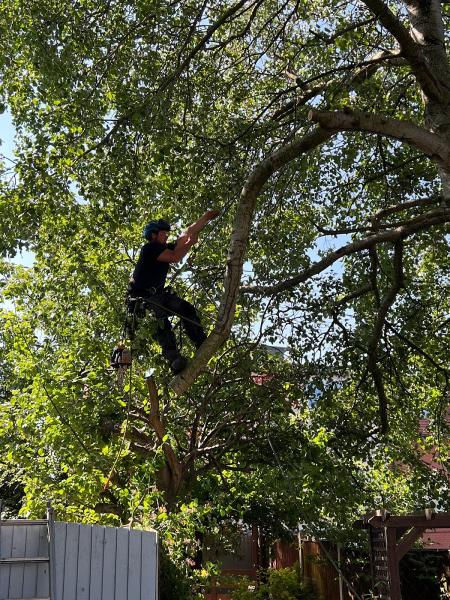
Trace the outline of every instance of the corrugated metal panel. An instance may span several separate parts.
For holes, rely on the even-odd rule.
[[[157,534],[153,532],[137,531],[117,528],[57,522],[54,525],[55,571],[56,587],[54,600],[158,600],[158,555]],[[0,600],[49,598],[49,562],[19,564],[0,564]],[[48,557],[47,524],[26,524],[6,526],[4,521],[0,529],[0,558]]]
[[[426,530],[422,535],[422,539],[424,543],[424,550],[450,550],[450,529],[446,528],[447,529],[441,528],[443,529],[431,530]]]

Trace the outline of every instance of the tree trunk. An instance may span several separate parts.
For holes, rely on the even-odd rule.
[[[421,48],[427,66],[441,90],[441,101],[427,97],[425,93],[425,125],[436,134],[450,147],[450,67],[445,46],[445,31],[440,0],[408,0],[406,5],[411,26],[411,34],[414,40]],[[448,203],[450,196],[450,170],[440,166],[439,171],[442,187],[442,194],[445,202]]]

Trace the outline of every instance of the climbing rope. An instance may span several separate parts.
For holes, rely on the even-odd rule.
[[[119,461],[125,444],[126,436],[128,430],[129,418],[131,409],[132,389],[132,365],[133,349],[131,344],[130,351],[130,361],[127,366],[123,365],[118,367],[118,383],[121,385],[120,379],[122,375],[124,376],[127,369],[129,374],[129,386],[127,398],[127,409],[123,433],[119,447],[103,488],[104,493],[108,488]],[[134,331],[135,309],[133,312],[133,318],[132,327]],[[124,327],[123,333],[125,333],[125,329]]]

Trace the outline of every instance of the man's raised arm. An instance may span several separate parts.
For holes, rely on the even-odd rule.
[[[157,260],[161,262],[178,262],[182,260],[189,250],[198,240],[198,235],[210,221],[216,218],[221,212],[213,209],[205,212],[199,220],[188,227],[177,239],[175,248],[172,250],[164,250],[159,256]]]
[[[219,211],[215,210],[209,210],[204,213],[197,222],[192,224],[181,234],[177,240],[177,247],[179,243],[184,244],[189,239],[194,236],[195,237],[196,235],[198,240],[198,235],[210,221],[216,218],[220,213]]]

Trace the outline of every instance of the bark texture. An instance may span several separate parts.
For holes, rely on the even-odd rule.
[[[379,115],[346,110],[335,112],[310,111],[310,119],[319,124],[318,128],[303,137],[296,138],[265,159],[253,170],[242,190],[234,221],[233,232],[230,242],[224,284],[224,290],[214,330],[198,351],[190,365],[170,383],[176,395],[183,395],[206,367],[211,357],[228,337],[232,326],[252,220],[258,196],[271,176],[283,166],[301,155],[314,149],[340,131],[356,130],[391,137],[413,146],[436,162],[442,182],[443,207],[414,218],[404,224],[369,235],[331,253],[316,264],[290,279],[272,286],[259,286],[243,289],[244,293],[270,294],[279,292],[299,284],[318,273],[343,256],[366,249],[373,251],[377,243],[391,242],[398,245],[405,238],[425,229],[448,222],[449,216],[446,207],[450,192],[450,71],[444,43],[444,30],[441,7],[439,0],[417,0],[405,2],[409,19],[408,28],[383,0],[362,0],[382,26],[391,34],[398,45],[398,49],[390,52],[390,56],[407,63],[415,77],[424,98],[424,126],[402,121]],[[276,117],[291,109],[285,107]],[[382,419],[386,425],[386,415],[382,414]]]
[[[240,200],[234,219],[233,230],[229,247],[224,283],[224,291],[218,313],[218,317],[213,331],[199,349],[188,367],[179,375],[172,380],[171,387],[178,396],[184,394],[203,370],[214,353],[227,340],[233,322],[237,298],[239,293],[242,271],[254,212],[258,196],[271,175],[277,171],[283,166],[307,152],[312,150],[332,137],[333,133],[318,127],[309,134],[295,139],[262,161],[253,171],[241,191]]]

